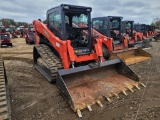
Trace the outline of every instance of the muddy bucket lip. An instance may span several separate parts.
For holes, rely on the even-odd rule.
[[[112,65],[123,62],[122,60],[118,59],[115,59],[111,60],[105,61],[101,63],[100,62],[98,66],[94,67],[93,67],[89,65],[82,66],[68,69],[58,70],[57,73],[61,76],[70,74],[79,72],[86,71],[92,69],[94,69],[105,66]]]
[[[129,87],[133,93],[132,89],[134,86],[134,84],[137,85],[139,84],[139,78],[124,62],[119,59],[115,59],[107,61],[100,63],[95,67],[93,67],[90,65],[82,66],[64,70],[59,70],[57,74],[58,77],[56,83],[62,95],[66,101],[70,104],[71,108],[74,112],[80,113],[80,116],[82,116],[80,111],[87,108],[92,111],[91,108],[92,105],[97,104],[101,107],[103,106],[101,103],[102,100],[108,100],[110,103],[110,97],[117,95],[117,97],[119,93],[123,93],[126,95],[128,94],[124,92],[128,89],[126,87],[127,83],[133,83],[127,86],[129,91]],[[117,82],[121,79],[123,87],[118,87],[121,85]],[[72,74],[77,74],[78,72],[82,72],[83,73],[78,76],[77,75],[73,76]],[[90,76],[92,74],[94,75],[88,79],[84,79],[87,77],[85,77],[86,75]],[[137,82],[128,82],[127,81],[128,79],[132,79]],[[114,74],[110,76],[109,77],[108,79],[108,74],[109,76],[111,72],[112,73]],[[108,70],[109,74],[104,73]],[[89,70],[93,70],[93,73],[92,71],[87,73],[87,71],[91,71]],[[128,78],[124,80],[120,78]],[[97,70],[102,68],[102,71]],[[75,84],[73,83],[77,83],[78,80],[79,84]],[[99,74],[103,71],[105,71],[101,74]],[[83,76],[82,74],[87,74]],[[93,79],[92,78],[96,77],[97,78]],[[127,76],[132,76],[131,78],[129,77]],[[98,74],[100,75],[98,77],[97,74]],[[116,72],[116,76],[114,75]],[[85,81],[81,81],[81,79],[83,80]],[[123,75],[126,74],[127,72],[127,75]],[[122,76],[123,77],[118,77],[120,76]],[[77,77],[74,79],[72,78]],[[133,76],[135,79],[132,78]],[[98,90],[96,89],[101,88]],[[70,74],[72,75],[68,76]],[[74,81],[76,82],[72,82],[73,81]],[[105,86],[105,91],[104,89]]]

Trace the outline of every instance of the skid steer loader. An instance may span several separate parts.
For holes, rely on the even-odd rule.
[[[122,17],[114,16],[110,16],[106,17],[97,17],[92,19],[92,26],[95,31],[97,31],[95,34],[97,34],[97,32],[101,33],[97,35],[100,37],[102,37],[102,35],[107,36],[105,37],[113,38],[113,40],[112,47],[109,48],[113,48],[111,52],[108,48],[109,44],[105,42],[108,41],[106,38],[102,40],[103,44],[103,54],[105,59],[109,59],[107,58],[113,59],[117,58],[117,57],[121,59],[128,65],[135,64],[135,63],[145,61],[151,58],[151,55],[140,48],[134,47],[135,48],[130,48],[128,47],[129,41],[129,37],[126,33],[126,35],[122,35],[121,23]],[[94,31],[92,32],[94,33]]]
[[[122,32],[122,36],[124,34],[128,34],[129,36],[128,46],[131,47],[135,47],[133,46],[140,48],[150,48],[153,46],[151,44],[147,43],[144,41],[143,40],[143,34],[139,32],[133,31],[133,25],[134,21],[130,21],[127,20],[123,21],[122,22],[122,28],[121,26]]]
[[[130,21],[126,20],[124,21],[122,21],[122,25],[121,30],[122,28],[122,34],[128,34],[129,36],[129,40],[128,44],[132,46],[133,43],[134,45],[142,42],[142,38],[141,35],[133,32],[133,25],[134,21]]]
[[[143,33],[143,39],[145,39],[149,37],[147,30],[147,28],[146,24],[134,24],[134,25],[133,29],[138,32]]]
[[[77,112],[78,116],[82,118],[81,110],[88,108],[89,111],[92,111],[92,105],[97,103],[100,107],[104,107],[101,102],[104,98],[110,102],[111,102],[111,97],[114,96],[119,97],[118,94],[122,93],[127,96],[127,90],[133,91],[133,87],[140,89],[139,87],[145,85],[140,82],[138,77],[124,62],[119,59],[104,61],[102,50],[102,42],[101,38],[93,38],[91,34],[91,25],[90,23],[91,19],[91,15],[92,7],[87,7],[79,6],[64,4],[60,4],[62,5],[49,9],[47,12],[47,26],[40,21],[42,20],[34,20],[33,23],[35,32],[36,40],[36,44],[33,49],[33,54],[34,64],[36,68],[40,73],[44,75],[46,79],[50,82],[56,82],[56,84],[65,99],[70,105],[74,112]]]
[[[145,39],[146,43],[147,41],[150,42],[157,42],[154,38],[154,36],[151,36],[150,33],[149,25],[143,24],[134,24],[134,30],[138,32],[143,33],[143,42]]]

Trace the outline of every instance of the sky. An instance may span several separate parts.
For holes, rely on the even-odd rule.
[[[159,0],[0,0],[0,19],[4,18],[8,18],[13,19],[16,21],[22,22],[26,22],[31,23],[33,20],[41,18],[39,19],[45,20],[46,18],[46,11],[51,8],[59,5],[63,3],[64,4],[70,4],[75,5],[92,7],[91,17],[114,16],[122,16],[124,21],[125,20],[134,20],[135,23],[141,23],[150,24],[153,20],[155,18],[160,17],[160,7]]]

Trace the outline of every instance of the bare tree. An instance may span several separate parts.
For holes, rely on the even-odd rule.
[[[152,25],[159,27],[160,25],[160,18],[154,18],[151,24]]]

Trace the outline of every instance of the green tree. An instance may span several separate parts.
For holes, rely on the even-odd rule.
[[[5,27],[9,27],[10,25],[15,26],[16,24],[16,22],[12,19],[4,18],[0,20]]]

